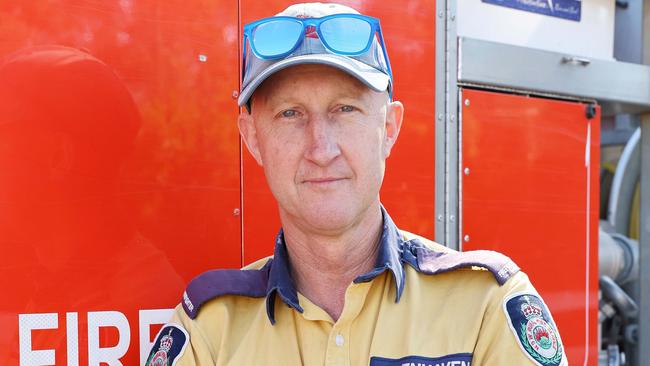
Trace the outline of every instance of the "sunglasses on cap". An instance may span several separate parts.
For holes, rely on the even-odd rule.
[[[359,56],[365,53],[370,49],[376,33],[378,36],[388,74],[392,81],[392,73],[379,21],[375,18],[358,14],[335,14],[317,18],[301,18],[285,16],[278,16],[261,19],[244,26],[243,43],[243,64],[246,65],[247,40],[252,51],[257,58],[264,60],[272,60],[284,58],[296,51],[306,37],[319,39],[325,48],[332,53],[345,56]],[[243,81],[246,67],[242,68],[242,79]]]

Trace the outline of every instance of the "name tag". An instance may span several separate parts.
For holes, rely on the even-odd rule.
[[[370,361],[370,366],[471,366],[472,354],[468,353],[460,353],[435,358],[416,356],[408,356],[397,359],[393,359],[381,357],[372,357]]]

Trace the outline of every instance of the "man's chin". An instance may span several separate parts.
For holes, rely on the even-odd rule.
[[[334,234],[345,231],[356,224],[360,219],[361,210],[354,207],[349,207],[338,202],[330,202],[328,203],[320,203],[316,205],[310,205],[308,211],[303,213],[302,218],[311,229],[324,233]]]

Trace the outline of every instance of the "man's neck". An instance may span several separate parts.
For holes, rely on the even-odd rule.
[[[298,226],[292,225],[291,220],[283,220],[284,237],[289,255],[292,275],[297,286],[297,290],[315,304],[323,309],[336,321],[340,316],[343,310],[346,289],[355,278],[369,271],[374,267],[378,252],[378,245],[382,230],[382,215],[379,207],[368,211],[357,224],[339,235],[321,235],[317,233],[303,230]]]

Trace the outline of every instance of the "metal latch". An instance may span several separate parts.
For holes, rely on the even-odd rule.
[[[568,64],[584,66],[588,66],[591,62],[589,59],[581,57],[575,56],[563,56],[562,59],[562,63],[564,64]]]

